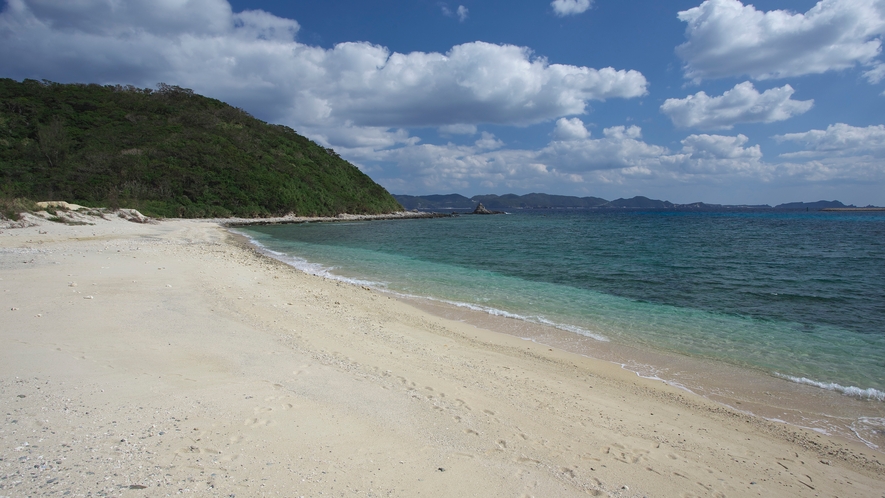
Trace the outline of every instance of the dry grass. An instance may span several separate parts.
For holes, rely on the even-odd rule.
[[[25,212],[34,212],[39,210],[39,209],[35,202],[29,199],[23,198],[8,198],[0,197],[0,219],[4,219],[14,221],[19,221],[21,218],[21,214]]]

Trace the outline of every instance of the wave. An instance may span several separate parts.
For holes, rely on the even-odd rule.
[[[570,332],[594,339],[603,342],[609,342],[608,338],[600,334],[575,326],[552,321],[540,316],[526,316],[490,307],[468,303],[439,299],[426,296],[405,296],[408,297],[426,299],[441,302],[458,307],[470,309],[474,311],[483,312],[495,316],[499,316],[543,325]]]
[[[829,383],[817,381],[803,377],[795,377],[775,372],[776,376],[796,383],[808,385],[824,389],[841,393],[850,396],[858,398],[881,401],[885,401],[885,392],[872,388],[863,389],[855,386],[845,386],[835,383]]]
[[[245,237],[263,253],[288,265],[298,270],[308,274],[343,282],[372,288],[393,294],[398,297],[413,299],[422,299],[439,302],[458,307],[486,313],[490,315],[514,319],[549,326],[561,330],[577,334],[603,342],[609,342],[608,338],[602,335],[574,325],[558,323],[539,316],[526,316],[490,307],[469,303],[454,301],[429,296],[415,295],[396,292],[388,288],[388,283],[344,277],[333,273],[335,267],[328,267],[282,252],[270,249],[248,234],[234,230],[230,230]]]
[[[329,267],[316,263],[312,263],[304,259],[282,252],[277,251],[270,249],[257,240],[245,233],[234,230],[230,231],[247,238],[251,244],[255,246],[262,253],[286,264],[298,270],[308,274],[347,283],[381,289],[386,288],[386,283],[344,277],[333,273],[334,267]]]

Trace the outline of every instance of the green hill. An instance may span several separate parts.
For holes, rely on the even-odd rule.
[[[157,90],[123,87],[0,79],[0,197],[8,199],[63,200],[87,206],[131,207],[153,216],[174,217],[244,216],[257,217],[295,213],[299,215],[333,215],[341,213],[376,214],[401,210],[401,206],[388,192],[333,151],[324,148],[284,126],[268,124],[218,100],[200,96],[187,89],[161,84]]]

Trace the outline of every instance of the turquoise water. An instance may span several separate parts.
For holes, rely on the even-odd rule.
[[[431,298],[492,313],[552,326],[599,340],[719,361],[874,401],[885,401],[885,213],[686,212],[531,211],[502,216],[463,216],[455,218],[262,226],[239,230],[296,266],[311,272],[359,282],[407,295]]]

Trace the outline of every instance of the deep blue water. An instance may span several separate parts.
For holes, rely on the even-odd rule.
[[[344,278],[365,281],[404,294],[429,297],[558,327],[596,338],[721,361],[838,390],[860,397],[885,398],[885,213],[616,211],[529,211],[501,216],[462,216],[456,218],[263,226],[241,230],[269,249],[292,256],[297,265]]]

